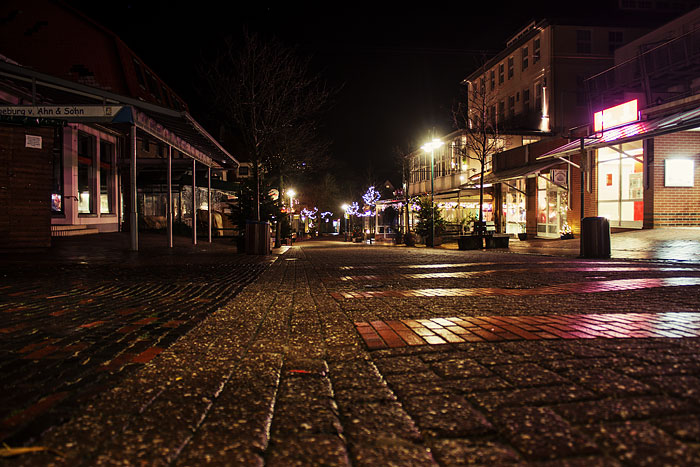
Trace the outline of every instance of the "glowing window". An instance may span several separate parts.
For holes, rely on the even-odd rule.
[[[694,161],[690,159],[665,159],[665,186],[670,187],[694,187]]]

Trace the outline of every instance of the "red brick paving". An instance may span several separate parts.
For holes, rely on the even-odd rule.
[[[475,342],[496,342],[512,340],[565,339],[586,339],[605,338],[700,337],[700,313],[634,313],[632,314],[600,314],[545,316],[456,317],[425,319],[411,319],[387,321],[355,322],[356,328],[370,350],[421,345],[436,345],[448,343]]]
[[[521,296],[546,295],[556,295],[570,293],[593,293],[665,287],[692,286],[700,285],[700,277],[673,277],[667,278],[623,279],[603,281],[568,283],[525,289],[489,288],[442,288],[399,290],[389,290],[354,292],[334,292],[330,295],[337,299],[370,298],[393,297],[398,298],[421,297],[456,297],[498,295]]]

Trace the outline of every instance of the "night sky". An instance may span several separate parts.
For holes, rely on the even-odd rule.
[[[399,184],[392,153],[395,146],[417,146],[427,139],[432,129],[442,135],[452,130],[450,108],[460,92],[460,83],[481,61],[505,47],[505,41],[532,20],[547,17],[606,17],[618,2],[612,0],[592,0],[583,4],[576,2],[577,11],[572,13],[570,3],[562,1],[517,2],[513,7],[504,2],[482,2],[482,7],[473,6],[474,2],[464,2],[462,7],[436,3],[420,8],[401,3],[327,2],[323,3],[289,2],[282,6],[260,3],[247,6],[223,7],[221,2],[101,2],[74,0],[68,2],[117,34],[167,83],[187,101],[194,117],[206,124],[208,111],[201,93],[196,71],[198,65],[225,36],[239,37],[244,29],[275,37],[290,46],[298,46],[301,54],[311,57],[313,68],[332,86],[342,88],[325,120],[325,133],[333,141],[331,157],[337,162],[335,173],[352,174],[363,183],[371,174],[378,183],[389,177]]]

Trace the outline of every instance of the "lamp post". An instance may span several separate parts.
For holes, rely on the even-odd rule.
[[[290,218],[289,222],[290,226],[290,237],[292,236],[293,222],[293,198],[296,194],[295,190],[292,188],[288,188],[286,191],[286,195],[288,196],[289,200],[289,212]]]
[[[345,203],[340,207],[343,209],[344,213],[345,225],[344,234],[345,242],[347,242],[347,238],[348,220],[348,212],[349,204]]]
[[[434,213],[434,150],[440,147],[444,144],[439,138],[434,138],[432,141],[427,143],[422,146],[422,149],[427,152],[429,151],[431,155],[430,182],[431,180],[431,226],[432,230],[431,243],[430,247],[434,247],[435,236]]]

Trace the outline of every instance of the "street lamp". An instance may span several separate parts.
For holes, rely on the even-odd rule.
[[[427,152],[430,151],[431,157],[431,172],[430,170],[431,178],[431,226],[432,228],[431,247],[434,247],[435,236],[434,213],[435,209],[434,208],[434,150],[440,147],[444,144],[439,138],[434,138],[432,141],[427,143],[422,146],[422,149]]]
[[[342,207],[341,208],[345,214],[342,215],[345,219],[345,240],[347,243],[348,239],[348,207],[349,209],[348,203],[343,203]]]
[[[293,230],[293,198],[296,194],[295,190],[292,188],[288,188],[286,191],[286,195],[288,196],[289,200],[289,211],[290,217],[289,221],[290,231]],[[290,235],[291,237],[291,232]]]

